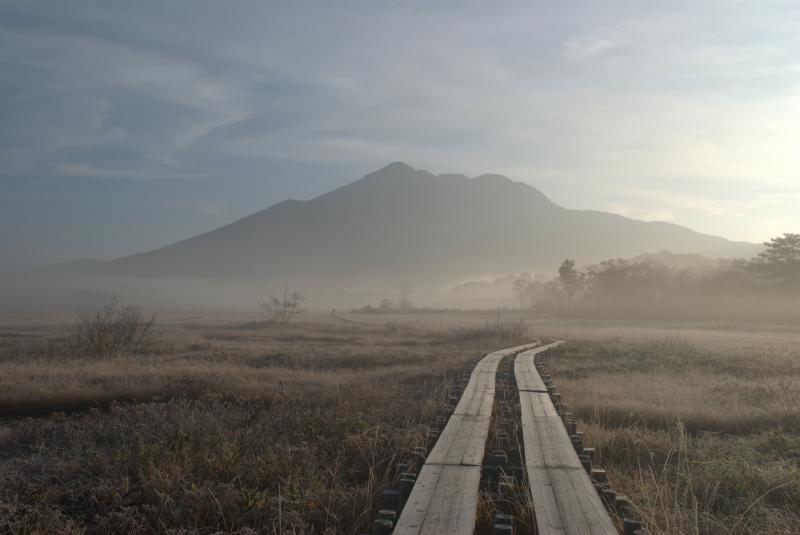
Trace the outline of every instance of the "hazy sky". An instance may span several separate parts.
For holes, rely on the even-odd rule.
[[[563,206],[607,210],[647,220],[666,220],[735,239],[760,241],[785,231],[800,231],[800,3],[796,1],[533,1],[517,2],[419,1],[156,1],[0,1],[0,268],[26,266],[85,256],[107,258],[158,246],[214,227],[288,197],[309,198],[398,159],[433,172],[499,173],[534,184]]]

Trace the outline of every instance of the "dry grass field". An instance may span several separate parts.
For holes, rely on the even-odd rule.
[[[616,490],[631,497],[654,534],[797,534],[800,526],[800,335],[788,330],[746,331],[718,327],[672,329],[583,327],[560,331],[570,342],[553,352],[547,362],[556,383],[582,421],[588,442],[594,444]]]
[[[368,527],[380,490],[396,459],[421,441],[420,423],[427,422],[440,405],[450,377],[489,351],[518,343],[525,329],[492,330],[494,315],[313,316],[284,327],[255,316],[205,315],[161,318],[145,352],[105,359],[70,357],[61,350],[72,319],[1,318],[0,332],[0,533],[211,533],[215,531],[273,533],[359,533]],[[580,418],[588,442],[594,445],[615,489],[630,496],[655,535],[798,533],[800,510],[800,333],[783,327],[747,330],[731,325],[620,324],[602,322],[526,319],[530,335],[569,340],[548,358],[548,367],[559,389]]]
[[[632,498],[651,532],[658,535],[723,534],[800,534],[800,330],[784,326],[753,326],[718,323],[629,322],[527,318],[530,333],[569,342],[548,355],[548,369],[565,400],[577,414],[589,444],[596,447],[599,461],[608,471],[614,489]],[[426,317],[390,318],[396,322],[447,329],[457,325],[474,325],[481,319],[469,316],[431,316]]]
[[[230,318],[171,318],[160,323],[146,352],[103,360],[67,356],[61,350],[70,321],[42,321],[7,318],[0,330],[0,408],[5,416],[0,422],[0,533],[212,533],[217,531],[272,533],[358,533],[368,529],[381,488],[399,456],[421,443],[420,422],[428,422],[441,403],[450,377],[494,348],[520,342],[483,329],[435,331],[323,318],[282,326],[246,317]]]

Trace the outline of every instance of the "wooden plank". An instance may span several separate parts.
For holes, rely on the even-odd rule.
[[[538,352],[534,350],[521,353],[517,356],[514,362],[514,372],[518,388],[521,391],[542,392],[546,393],[547,389],[540,375],[535,367],[535,356]]]
[[[426,465],[422,469],[393,534],[398,535],[469,535],[474,534],[480,481],[481,466]]]
[[[558,506],[565,532],[570,535],[619,535],[602,502],[585,471],[581,469],[561,468],[546,468]]]
[[[558,414],[548,394],[544,393],[523,391],[520,395],[521,406],[524,406],[529,412],[531,417],[535,419],[546,418],[559,418]]]
[[[532,467],[545,467],[543,450],[540,444],[539,433],[538,427],[535,421],[534,406],[530,398],[536,399],[540,394],[520,392],[521,423],[523,434],[523,445],[525,456],[525,463],[529,470]]]
[[[495,393],[496,374],[500,361],[506,356],[518,353],[535,346],[537,343],[503,350],[486,355],[476,366],[454,412],[422,468],[409,498],[401,514],[393,533],[405,535],[469,535],[474,534],[481,469],[490,423]]]
[[[493,353],[485,357],[478,363],[472,373],[488,372],[486,373],[495,373],[498,367],[500,362],[504,357],[504,353]]]
[[[533,508],[539,535],[562,534],[566,533],[553,489],[547,469],[543,467],[531,467],[529,466],[527,470]]]
[[[467,415],[474,416],[478,415],[485,416],[491,416],[494,402],[495,393],[495,389],[479,389],[469,389],[465,390],[464,395],[454,411],[453,415]]]
[[[559,417],[557,412],[548,394],[544,393],[524,391],[520,393],[520,398],[521,406],[527,407],[531,417],[537,419],[542,418]]]
[[[531,498],[539,534],[588,535],[617,535],[617,531],[589,477],[583,468],[566,430],[552,403],[548,394],[536,391],[539,386],[536,378],[541,379],[532,361],[535,354],[554,346],[550,345],[519,355],[515,364],[515,374],[520,391],[521,417],[526,466],[531,492]]]
[[[606,510],[585,472],[580,469],[535,467],[528,470],[531,495],[539,535],[554,534],[579,535],[619,535]]]
[[[536,346],[539,342],[527,345],[494,352],[485,356],[476,366],[472,373],[459,402],[454,411],[454,415],[491,415],[493,406],[496,382],[496,375],[499,364],[505,357]]]
[[[519,392],[521,412],[521,419],[526,465],[537,467],[564,467],[581,468],[582,465],[563,424],[561,419],[557,414],[547,394],[531,392]]]
[[[436,444],[426,460],[426,464],[444,464],[481,466],[483,460],[490,423],[491,415],[452,415]]]
[[[494,402],[496,372],[473,372],[471,377],[453,414],[456,415],[482,415],[489,416],[491,415]]]

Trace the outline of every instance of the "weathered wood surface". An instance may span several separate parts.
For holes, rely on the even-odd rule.
[[[558,344],[552,344],[518,354],[515,364],[515,376],[520,390],[521,416],[526,467],[531,491],[531,497],[539,535],[559,534],[570,535],[618,535],[617,531],[590,479],[583,467],[566,430],[550,399],[545,386],[533,363],[533,356]]]
[[[519,391],[540,392],[547,393],[547,389],[540,375],[535,367],[535,355],[539,352],[534,349],[519,354],[515,359],[514,364],[514,372]]]
[[[562,468],[548,468],[546,468],[552,490],[557,502],[564,528],[565,534],[619,535],[599,496],[586,472],[582,469]],[[540,530],[540,534],[545,533]]]
[[[474,533],[482,462],[489,431],[492,409],[494,402],[497,367],[503,358],[537,346],[539,342],[498,351],[485,356],[476,366],[460,400],[425,463],[394,530],[394,534],[411,535],[470,535]]]
[[[452,415],[441,434],[427,459],[425,464],[456,465],[481,466],[484,455],[486,438],[490,424],[491,412],[487,415]]]
[[[450,534],[455,535],[472,534],[474,530],[481,471],[480,466],[472,466],[425,464],[422,469],[393,534],[412,535],[429,535]]]
[[[479,415],[490,416],[492,412],[495,392],[496,364],[493,371],[474,371],[454,411],[453,415]]]
[[[561,419],[556,412],[548,395],[534,392],[520,392],[521,416],[526,466],[539,467],[567,467],[579,469],[583,469],[581,462],[574,448]]]

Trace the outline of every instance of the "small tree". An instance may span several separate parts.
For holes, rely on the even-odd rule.
[[[521,309],[525,309],[528,301],[529,293],[530,280],[524,277],[520,277],[513,282],[512,290],[517,297]]]
[[[291,291],[287,284],[283,289],[282,293],[277,296],[273,295],[269,296],[268,300],[260,304],[261,308],[265,310],[280,324],[286,324],[295,316],[304,312],[300,304],[305,301],[305,296],[297,291]]]
[[[566,302],[566,296],[563,287],[555,279],[544,284],[542,293],[548,307],[554,307],[559,310],[564,309]]]
[[[576,269],[574,260],[566,259],[559,268],[559,280],[565,294],[568,308],[572,307],[574,297],[580,289],[582,281],[582,278]]]
[[[546,286],[544,282],[534,280],[529,282],[526,289],[526,297],[528,305],[532,309],[537,307],[537,303],[541,303],[546,294]]]
[[[394,305],[391,299],[383,299],[379,304],[379,311],[383,312],[387,312],[391,311]]]
[[[86,355],[99,358],[108,358],[112,356],[141,349],[148,340],[148,332],[154,323],[155,315],[146,318],[140,308],[136,306],[120,306],[116,299],[101,310],[91,313],[79,313],[71,338],[72,351],[77,355]]]
[[[406,312],[414,309],[414,305],[410,298],[412,291],[409,283],[406,283],[400,286],[400,298],[398,302],[398,307],[401,311]]]

